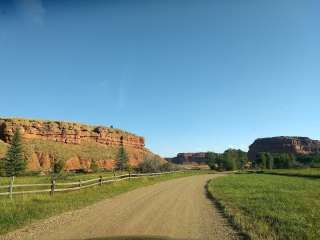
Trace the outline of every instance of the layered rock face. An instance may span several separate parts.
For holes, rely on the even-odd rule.
[[[263,152],[278,153],[291,153],[297,155],[306,155],[311,154],[320,153],[320,141],[311,139],[306,137],[295,137],[279,136],[281,137],[261,138],[254,141],[254,143],[249,146],[248,158],[253,161],[257,159],[259,153]]]
[[[36,139],[51,140],[53,141],[71,144],[79,144],[87,142],[93,142],[108,145],[113,145],[117,146],[122,145],[127,146],[131,146],[138,149],[144,149],[144,138],[116,129],[98,126],[92,126],[75,123],[56,121],[42,121],[19,119],[8,119],[0,118],[0,139],[7,143],[10,143],[17,128],[19,128],[24,139]]]
[[[199,152],[197,153],[178,153],[176,157],[172,158],[167,158],[167,160],[173,163],[180,164],[190,164],[194,163],[201,164],[206,164],[207,160],[207,153],[203,152]]]
[[[94,161],[98,167],[105,169],[110,169],[114,166],[120,146],[124,146],[128,155],[129,163],[134,166],[141,162],[147,156],[163,161],[161,157],[155,155],[145,148],[144,138],[118,129],[98,126],[92,126],[76,123],[56,121],[45,121],[18,119],[0,118],[0,158],[4,155],[7,148],[11,142],[15,132],[19,127],[23,140],[28,170],[49,172],[52,167],[55,160],[62,159],[65,163],[65,170],[76,171],[89,171]]]

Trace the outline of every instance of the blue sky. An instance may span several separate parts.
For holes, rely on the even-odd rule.
[[[190,1],[186,0],[70,1],[49,1],[32,0],[28,1],[0,1],[0,56],[1,116],[10,116],[45,119],[66,120],[103,125],[111,125],[145,136],[148,149],[165,156],[172,156],[179,152],[204,151],[211,150],[220,152],[230,147],[245,149],[255,138],[282,135],[299,135],[319,139],[320,95],[320,2],[316,0],[230,0]]]

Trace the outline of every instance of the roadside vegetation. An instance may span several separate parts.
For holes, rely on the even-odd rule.
[[[248,156],[247,158],[247,153],[241,150],[231,149],[229,149],[225,151],[225,152],[221,154],[212,152],[208,152],[207,155],[207,161],[208,165],[212,170],[227,171],[232,170],[243,169],[249,167]]]
[[[309,177],[320,178],[320,168],[296,168],[292,169],[279,169],[265,170],[261,172],[264,173],[280,175],[290,176],[303,177]]]
[[[138,172],[145,173],[152,172],[156,173],[157,172],[162,172],[177,171],[182,169],[182,167],[176,164],[168,163],[170,162],[162,163],[156,159],[148,157],[146,157],[142,162],[138,164],[138,166],[134,169]]]
[[[257,159],[253,162],[253,166],[254,168],[265,169],[282,169],[297,168],[316,167],[320,167],[320,154],[304,155],[296,155],[288,153],[276,153],[262,152],[258,154]]]
[[[243,173],[245,174],[234,174],[230,176],[218,178],[208,184],[208,190],[211,194],[218,202],[225,212],[239,229],[254,239],[320,239],[320,179],[314,179],[298,177],[280,176],[265,174]],[[314,174],[313,170],[305,170],[304,174],[307,173]]]

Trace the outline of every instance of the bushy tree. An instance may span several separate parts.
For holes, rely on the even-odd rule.
[[[168,162],[167,163],[161,164],[160,167],[160,171],[162,172],[177,171],[181,169],[181,165],[180,167],[179,165]]]
[[[237,151],[236,149],[238,156],[237,155],[238,168],[240,169],[244,169],[248,162],[248,159],[247,152],[241,151],[243,150],[238,149]]]
[[[208,166],[212,169],[219,170],[230,170],[243,169],[247,162],[248,162],[247,153],[241,150],[233,149],[228,149],[222,154],[220,154],[212,152],[208,152],[207,155],[207,162]]]
[[[244,168],[244,166],[248,161],[247,157],[247,153],[239,149],[227,149],[223,154],[223,168],[226,170],[233,170],[240,169]]]
[[[295,156],[293,154],[285,153],[280,153],[278,154],[274,154],[274,167],[277,168],[292,168],[295,164]]]
[[[62,173],[64,169],[65,163],[64,159],[62,157],[58,155],[58,157],[57,155],[54,159],[53,166],[52,170],[53,174],[58,174]]]
[[[217,154],[213,152],[208,152],[207,155],[207,163],[210,168],[210,169],[214,170],[212,169],[217,170],[219,167],[219,159],[218,154]]]
[[[137,171],[144,173],[160,172],[161,170],[161,162],[153,158],[149,157],[145,157],[143,161],[137,165]]]
[[[274,159],[272,154],[268,152],[261,152],[260,154],[259,152],[258,159],[257,157],[255,164],[256,162],[256,167],[260,168],[261,169],[272,169],[274,164]]]
[[[273,155],[270,153],[266,153],[266,160],[267,158],[266,164],[266,168],[269,169],[273,169],[274,161]]]
[[[236,161],[235,160],[231,155],[231,154],[227,152],[228,153],[224,153],[223,158],[223,164],[224,170],[227,170],[228,171],[237,169]]]
[[[51,169],[50,173],[51,177],[52,180],[60,178],[63,178],[64,176],[65,160],[65,159],[61,153],[56,153],[54,154],[53,155],[53,160]]]
[[[127,169],[128,165],[128,158],[127,154],[123,145],[121,145],[121,146],[118,153],[115,169],[118,170],[122,171]]]
[[[267,157],[265,152],[262,152],[258,154],[258,159],[257,157],[256,163],[257,167],[261,169],[266,169],[267,163]]]
[[[24,157],[21,135],[19,127],[15,132],[12,141],[11,146],[10,146],[4,159],[4,170],[7,176],[16,176],[24,172],[26,168],[26,161]]]

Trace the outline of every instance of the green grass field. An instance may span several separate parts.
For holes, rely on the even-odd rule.
[[[118,182],[81,190],[80,191],[64,193],[57,193],[52,197],[48,194],[42,194],[18,196],[14,196],[13,200],[8,199],[8,197],[2,196],[0,198],[0,234],[2,234],[15,229],[24,225],[30,223],[34,220],[45,218],[69,210],[77,209],[91,204],[103,199],[112,197],[118,194],[135,189],[139,187],[150,185],[158,182],[181,177],[189,176],[197,174],[208,173],[208,171],[191,171],[184,173],[174,173],[166,175],[154,177],[146,177]],[[16,179],[21,183],[43,181],[37,179],[40,177],[24,177],[26,178]],[[83,176],[79,175],[77,177]]]
[[[266,170],[263,172],[267,173],[278,174],[292,176],[312,177],[319,177],[320,179],[320,168],[300,168],[298,169],[282,169]]]
[[[230,176],[219,178],[209,183],[208,190],[223,208],[226,213],[241,230],[246,233],[253,239],[320,239],[320,179],[314,179],[298,177],[293,177],[262,174],[235,174]]]

